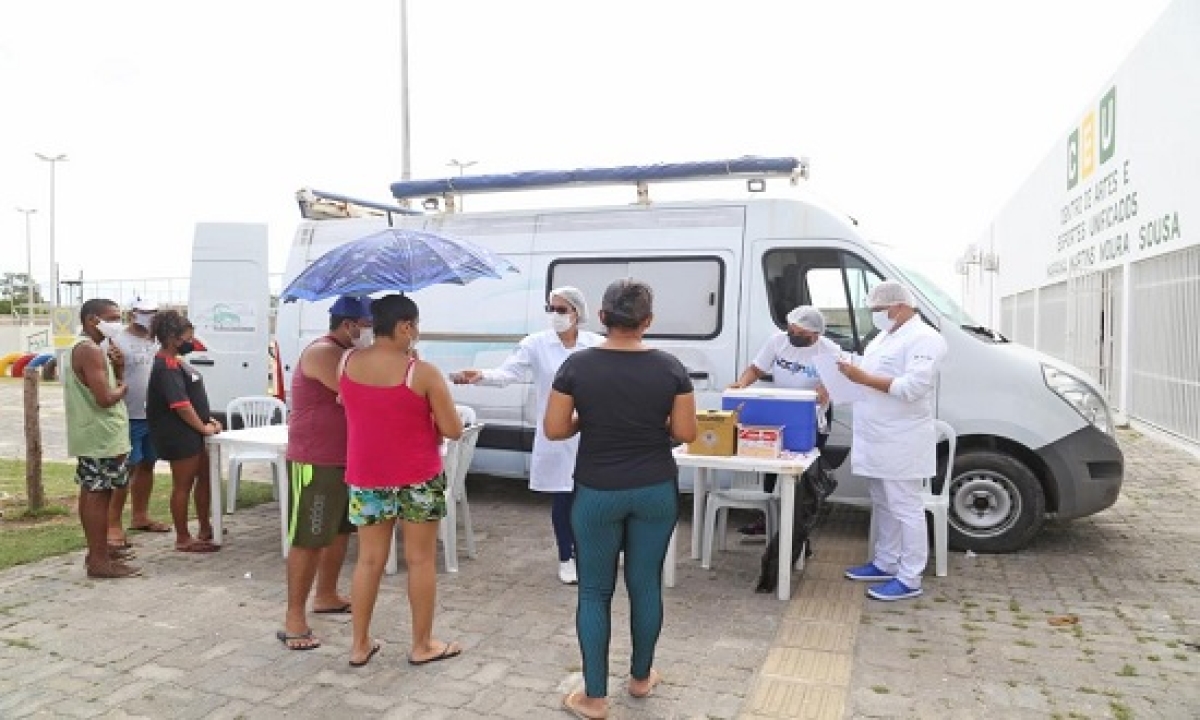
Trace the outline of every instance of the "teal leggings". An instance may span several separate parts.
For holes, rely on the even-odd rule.
[[[607,696],[608,660],[611,632],[611,605],[616,583],[619,554],[624,551],[624,577],[629,596],[632,649],[630,676],[640,680],[649,677],[657,641],[661,631],[663,615],[661,575],[668,544],[678,517],[678,492],[674,478],[651,486],[626,490],[598,490],[577,484],[571,512],[571,523],[575,535],[579,584],[576,625],[582,656],[586,695],[597,698]]]

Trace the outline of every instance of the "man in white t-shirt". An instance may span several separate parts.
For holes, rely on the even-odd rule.
[[[154,467],[158,457],[150,438],[145,404],[150,373],[159,345],[151,333],[151,325],[158,310],[157,303],[137,297],[131,305],[129,322],[125,328],[109,340],[124,357],[124,375],[128,391],[124,399],[128,414],[131,449],[127,459],[130,476],[129,487],[113,490],[109,511],[108,543],[114,547],[130,547],[122,522],[122,518],[127,496],[131,502],[130,528],[144,532],[168,532],[171,526],[150,518],[148,509],[154,481]]]
[[[771,336],[748,367],[742,373],[730,389],[745,388],[770,373],[777,388],[812,390],[816,392],[823,415],[829,403],[829,398],[821,382],[813,359],[820,354],[841,355],[841,348],[823,335],[826,326],[823,314],[816,307],[801,305],[787,314],[787,329]],[[739,532],[746,535],[765,535],[765,522],[761,520],[739,528]],[[770,492],[774,490],[775,478],[774,473],[764,476],[764,490]]]

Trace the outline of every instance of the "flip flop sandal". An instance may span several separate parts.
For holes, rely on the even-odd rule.
[[[283,630],[277,631],[276,636],[289,650],[300,651],[315,649],[321,647],[321,642],[314,637],[311,629],[303,633],[297,634],[290,634]],[[295,643],[306,643],[304,644],[293,644]]]
[[[415,666],[422,665],[458,657],[462,652],[462,647],[451,649],[456,644],[453,642],[447,642],[440,654],[421,660],[414,660],[410,654],[408,658],[408,663]]]
[[[346,603],[343,605],[329,608],[319,609],[315,609],[312,611],[316,614],[347,614],[351,613],[352,603]]]
[[[207,541],[194,540],[186,546],[176,546],[175,550],[180,552],[191,553],[211,553],[220,551],[220,546],[211,543]]]
[[[578,705],[579,700],[585,695],[582,691],[574,691],[564,697],[562,703],[564,708],[578,718],[582,720],[604,720],[608,717],[607,712],[598,715],[590,714]]]
[[[147,524],[138,526],[130,526],[130,529],[141,532],[160,533],[166,533],[171,531],[171,526],[158,521],[153,521]]]
[[[94,579],[120,579],[140,576],[143,571],[139,568],[127,565],[118,561],[110,561],[103,567],[94,569],[89,567],[87,570],[87,577]]]
[[[356,668],[360,668],[366,666],[381,649],[382,647],[380,643],[376,642],[366,657],[359,661],[349,660],[349,666]]]

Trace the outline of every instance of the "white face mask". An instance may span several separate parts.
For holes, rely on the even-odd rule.
[[[567,331],[574,325],[570,314],[561,314],[560,313],[547,313],[549,326],[557,333],[562,333]]]
[[[374,338],[372,329],[364,329],[360,331],[360,336],[351,343],[358,348],[366,348],[372,345]]]
[[[889,318],[887,309],[879,311],[872,311],[872,320],[875,327],[882,332],[890,332],[895,325],[895,320]]]
[[[112,338],[119,334],[125,327],[120,322],[114,321],[101,320],[98,324],[97,328],[102,335],[107,338]]]
[[[148,330],[150,327],[155,313],[134,313],[134,323]]]

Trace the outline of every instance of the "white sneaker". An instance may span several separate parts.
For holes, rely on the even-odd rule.
[[[558,577],[563,584],[574,585],[578,583],[577,571],[574,559],[573,558],[564,562],[560,562],[559,566]]]

